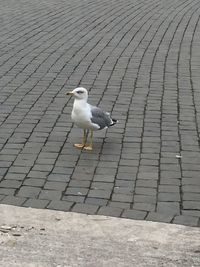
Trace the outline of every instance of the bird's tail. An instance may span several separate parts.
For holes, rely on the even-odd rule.
[[[112,117],[110,126],[113,126],[119,121],[117,120],[113,118]]]

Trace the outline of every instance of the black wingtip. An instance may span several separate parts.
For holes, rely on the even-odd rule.
[[[112,121],[110,125],[111,126],[113,126],[119,121],[117,120],[113,118],[112,117]]]

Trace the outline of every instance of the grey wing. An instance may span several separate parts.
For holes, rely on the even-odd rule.
[[[91,121],[96,124],[99,125],[100,128],[98,129],[104,129],[102,128],[109,127],[111,125],[112,121],[109,115],[110,114],[103,111],[103,110],[97,107],[91,106],[90,105],[91,109],[91,115],[92,113]]]

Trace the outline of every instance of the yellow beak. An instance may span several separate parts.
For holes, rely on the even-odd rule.
[[[70,95],[73,96],[75,94],[71,91],[69,92],[67,92],[66,95]]]

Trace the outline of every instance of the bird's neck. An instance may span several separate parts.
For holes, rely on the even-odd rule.
[[[74,102],[74,108],[76,106],[77,107],[81,106],[82,107],[87,105],[87,99],[75,99]]]

